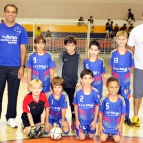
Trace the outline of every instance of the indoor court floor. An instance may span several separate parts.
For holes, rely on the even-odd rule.
[[[20,87],[19,92],[18,100],[17,105],[17,116],[16,121],[18,124],[18,128],[10,128],[10,127],[6,125],[5,115],[7,107],[7,86],[5,89],[3,100],[3,110],[2,115],[0,121],[0,143],[7,143],[5,142],[12,143],[50,143],[57,142],[47,136],[41,137],[43,138],[28,139],[28,137],[24,134],[23,129],[21,126],[21,120],[22,106],[22,102],[24,97],[28,92],[27,93],[26,74],[26,68],[24,78],[22,78]],[[140,108],[139,116],[141,121],[141,127],[130,127],[124,124],[123,127],[123,136],[121,142],[122,143],[143,143],[143,103]],[[110,68],[108,67],[109,55],[100,55],[100,57],[104,59],[106,67],[106,73],[104,76],[104,80],[103,95],[107,94],[108,93],[106,88],[105,85],[107,79],[110,75]],[[71,143],[82,142],[76,139],[74,131],[71,131],[68,136],[63,136],[62,139],[58,140],[58,143]],[[85,141],[81,141],[83,142],[94,143],[92,142],[99,143],[100,143],[98,135],[98,133],[96,133],[94,140],[92,139],[86,139]],[[130,99],[131,106],[130,107],[131,111],[130,112],[130,116],[131,118],[133,117],[133,113],[132,96]],[[68,107],[67,114],[67,118],[70,124],[71,121],[70,110]],[[132,88],[132,76],[131,78],[131,90]],[[57,64],[57,57],[54,58],[56,62]],[[108,143],[110,142],[111,143],[113,141],[109,140],[108,139]],[[55,68],[55,72],[56,74],[56,70]],[[81,58],[84,59],[84,58],[85,57]]]

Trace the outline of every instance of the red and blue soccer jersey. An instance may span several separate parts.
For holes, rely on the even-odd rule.
[[[48,93],[47,96],[48,101],[50,105],[49,118],[49,122],[51,123],[52,121],[50,120],[54,120],[55,122],[60,120],[61,118],[62,120],[62,109],[67,108],[67,96],[66,92],[63,91],[61,94],[59,99],[55,99],[54,94],[52,91]]]
[[[56,66],[55,62],[51,54],[50,53],[46,52],[42,55],[38,55],[38,53],[36,52],[34,52],[30,54],[27,61],[26,66],[26,67],[31,69],[32,71],[32,79],[30,80],[37,79],[41,80],[43,84],[43,88],[45,87],[49,87],[47,88],[49,92],[50,90],[50,69],[55,68]],[[42,92],[46,92],[48,91],[44,91]]]
[[[105,130],[109,131],[109,133],[110,133],[115,130],[116,130],[117,125],[119,125],[121,116],[122,114],[126,114],[126,105],[123,97],[118,95],[117,99],[118,100],[114,102],[110,100],[110,95],[102,97],[100,101],[101,103],[101,105],[99,109],[100,113],[104,114],[103,115],[102,122],[102,124]]]
[[[45,94],[44,93],[40,93],[39,98],[39,100],[37,101],[34,100],[32,94],[30,93],[26,95],[23,101],[23,113],[31,113],[32,115],[32,116],[36,117],[40,117],[40,116],[43,112],[44,108],[48,108],[49,106],[49,102],[48,102]]]
[[[104,74],[106,72],[104,63],[103,59],[99,58],[95,59],[97,60],[93,62],[91,62],[89,58],[86,58],[83,63],[84,65],[84,69],[89,69],[93,72],[94,76],[94,80],[92,84],[92,86],[98,90],[101,97],[102,94],[103,84],[102,78],[102,74]]]
[[[79,88],[76,90],[73,102],[73,105],[78,106],[78,118],[81,125],[82,126],[90,125],[94,119],[95,115],[95,106],[99,106],[100,104],[100,95],[98,93],[97,89],[96,89],[92,87],[91,86],[91,91],[89,95],[84,94],[84,89],[80,88]]]
[[[134,61],[132,52],[128,50],[127,49],[124,55],[123,55],[119,53],[118,49],[116,49],[111,52],[111,53],[109,65],[110,66],[112,67],[112,76],[117,78],[119,80],[120,84],[120,86],[125,86],[129,87],[130,85],[130,68],[134,67]]]

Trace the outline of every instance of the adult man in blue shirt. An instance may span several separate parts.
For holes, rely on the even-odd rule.
[[[17,125],[15,121],[16,115],[17,97],[20,83],[20,79],[23,77],[24,73],[24,67],[26,56],[26,45],[28,42],[28,38],[26,30],[21,26],[15,22],[16,16],[17,16],[18,8],[13,4],[7,4],[4,8],[5,23],[0,24],[0,114],[1,116],[2,108],[2,102],[3,94],[6,82],[7,80],[8,88],[8,100],[7,111],[6,115],[7,125],[11,126],[12,128],[17,127]]]

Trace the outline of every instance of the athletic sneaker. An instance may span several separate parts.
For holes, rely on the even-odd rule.
[[[17,123],[16,123],[14,118],[12,118],[8,119],[9,120],[5,123],[8,125],[13,128],[17,128],[18,127]]]
[[[140,121],[139,117],[134,116],[132,120],[132,122],[133,122],[135,127],[140,127]]]
[[[130,118],[126,118],[124,122],[126,124],[129,126],[135,126],[135,123],[131,122]]]

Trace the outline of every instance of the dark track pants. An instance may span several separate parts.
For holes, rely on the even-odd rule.
[[[8,99],[7,110],[6,117],[7,121],[9,118],[15,118],[17,114],[16,110],[17,106],[17,99],[20,82],[20,79],[16,78],[18,77],[18,73],[19,67],[7,66],[0,66],[0,116],[1,118],[2,108],[2,103],[3,95],[5,87],[6,82],[7,80]]]
[[[67,94],[69,98],[69,102],[71,107],[72,118],[75,118],[74,110],[74,106],[73,103],[72,105],[74,96],[75,88],[64,88],[64,90]]]

